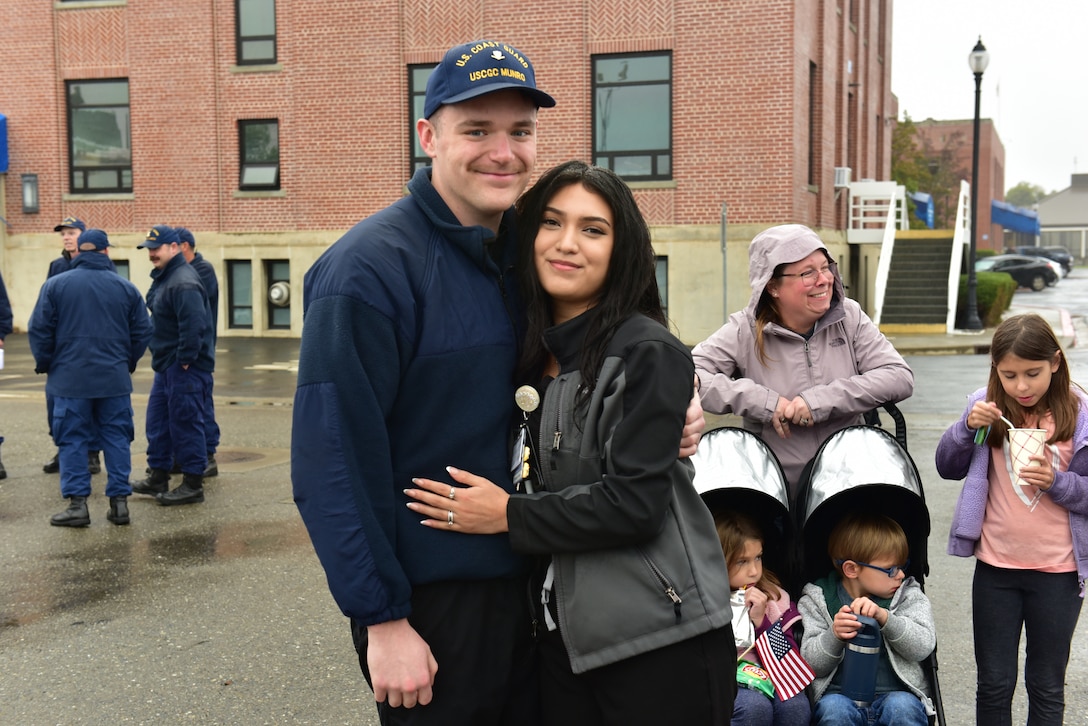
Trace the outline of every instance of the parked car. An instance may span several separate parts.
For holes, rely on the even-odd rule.
[[[1034,256],[1043,257],[1058,262],[1063,269],[1062,276],[1068,275],[1072,270],[1074,263],[1074,257],[1067,249],[1061,246],[1034,247],[1030,246],[1022,246],[1014,248],[1015,253],[1027,256]]]
[[[1051,261],[1043,258],[1014,254],[988,256],[977,260],[975,267],[976,272],[1003,272],[1009,274],[1016,282],[1018,286],[1030,288],[1035,291],[1043,290],[1046,286],[1054,284],[1059,280],[1059,274],[1052,265]]]

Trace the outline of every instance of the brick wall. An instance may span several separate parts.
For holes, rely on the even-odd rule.
[[[1004,177],[1005,149],[991,119],[982,118],[980,122],[978,198],[977,221],[979,232],[976,241],[978,249],[991,249],[1000,251],[1004,249],[1004,236],[1002,227],[991,222],[991,200],[1003,200],[1006,183]],[[973,119],[955,120],[927,120],[915,123],[919,140],[927,148],[937,151],[948,149],[951,153],[953,167],[961,169],[966,180],[973,183],[972,174]]]
[[[541,111],[538,170],[571,158],[590,158],[592,140],[590,59],[593,54],[667,50],[672,51],[672,181],[634,185],[640,205],[654,228],[705,226],[717,229],[722,202],[728,203],[730,223],[744,228],[792,221],[832,230],[843,224],[832,183],[835,166],[852,166],[855,176],[887,177],[889,137],[875,127],[891,106],[889,78],[890,0],[853,0],[853,23],[841,0],[543,0],[514,7],[492,0],[467,4],[453,0],[281,0],[277,4],[277,65],[252,69],[235,66],[234,0],[50,2],[5,0],[0,5],[0,24],[8,31],[0,52],[6,82],[0,86],[0,111],[9,118],[11,168],[3,202],[10,225],[4,244],[21,270],[46,263],[60,248],[51,226],[73,214],[114,234],[137,236],[156,222],[190,227],[221,258],[238,235],[264,235],[276,255],[308,264],[315,251],[299,249],[305,238],[318,245],[400,196],[409,175],[411,149],[407,65],[437,62],[448,47],[471,38],[492,37],[514,43],[534,61],[539,84],[558,99],[558,108]],[[134,192],[107,197],[69,194],[65,80],[127,77],[130,85]],[[238,120],[278,119],[282,190],[266,193],[239,193]],[[34,216],[20,213],[18,174],[38,173],[42,211]],[[847,126],[850,109],[856,107],[855,125]],[[20,293],[32,298],[38,281]]]

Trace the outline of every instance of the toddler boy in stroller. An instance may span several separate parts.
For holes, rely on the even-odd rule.
[[[909,548],[906,535],[895,520],[879,514],[855,511],[842,518],[832,529],[827,550],[835,569],[829,575],[805,585],[799,604],[805,630],[800,651],[817,676],[808,691],[815,704],[813,724],[825,724],[875,723],[902,726],[927,726],[934,711],[922,662],[935,650],[936,638],[932,607],[918,581],[906,576]],[[863,627],[858,615],[875,619],[884,639],[877,658],[874,699],[865,705],[844,692],[843,666],[845,650]]]

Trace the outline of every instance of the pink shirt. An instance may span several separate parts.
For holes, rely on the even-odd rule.
[[[1007,440],[1001,449],[992,449],[988,474],[989,487],[986,508],[979,541],[976,546],[975,557],[992,566],[1013,569],[1029,569],[1052,573],[1076,571],[1068,510],[1053,503],[1046,492],[1033,504],[1039,490],[1034,487],[1014,485],[1010,465]],[[1055,470],[1066,471],[1073,453],[1072,441],[1063,441],[1046,447]],[[1024,427],[1045,429],[1049,440],[1055,429],[1052,416],[1049,412],[1036,422],[1025,420]]]

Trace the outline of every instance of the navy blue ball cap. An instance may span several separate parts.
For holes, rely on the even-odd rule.
[[[557,104],[551,96],[536,88],[534,71],[531,63],[526,56],[509,44],[485,40],[481,40],[457,46],[448,51],[428,79],[423,117],[430,118],[442,105],[455,104],[485,94],[505,89],[515,89],[523,91],[539,107],[553,107]]]
[[[102,250],[110,246],[107,234],[103,230],[97,229],[90,229],[81,233],[78,239],[78,249],[81,251],[87,251]]]
[[[178,236],[179,244],[184,243],[188,243],[191,247],[195,248],[196,244],[194,235],[188,228],[182,227],[176,227],[175,230]]]
[[[137,249],[155,249],[164,245],[175,243],[179,243],[179,238],[175,229],[167,225],[155,225],[149,231],[143,244],[137,246]]]
[[[82,232],[87,229],[85,224],[81,219],[70,216],[65,218],[62,222],[54,227],[54,232],[59,232],[65,228],[71,228],[78,229]]]

